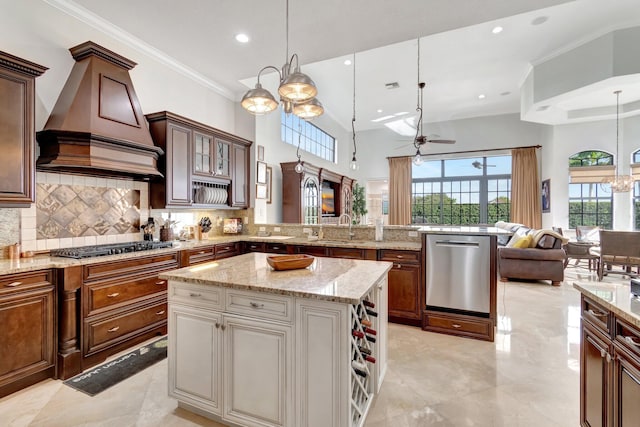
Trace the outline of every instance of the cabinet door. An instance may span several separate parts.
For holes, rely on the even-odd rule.
[[[610,384],[611,374],[609,345],[605,337],[590,329],[583,319],[582,332],[581,361],[580,371],[581,375],[580,381],[581,393],[581,410],[580,421],[582,426],[597,427],[606,427],[610,425],[609,419],[610,415],[607,409],[610,399]]]
[[[317,178],[313,177],[305,177],[302,188],[302,200],[303,224],[318,224],[320,216],[320,204],[321,202]]]
[[[221,315],[214,312],[190,308],[172,304],[169,309],[169,370],[169,395],[175,398],[217,415],[221,415],[221,392],[222,380],[220,376],[221,370]]]
[[[232,144],[229,142],[215,137],[215,146],[214,167],[213,171],[216,176],[222,178],[231,178],[232,152]]]
[[[232,179],[231,206],[236,207],[248,207],[248,185],[249,179],[248,174],[249,170],[248,165],[248,156],[247,147],[239,144],[233,144],[233,158]]]
[[[402,318],[418,320],[421,319],[421,305],[422,301],[420,289],[420,266],[414,264],[394,263],[394,264],[388,275],[389,285],[388,297],[389,315]]]
[[[261,320],[255,320],[230,316],[223,317],[224,352],[224,418],[240,425],[251,426],[293,426],[293,387],[292,330],[289,325],[272,323]]]
[[[640,378],[640,362],[630,355],[615,347],[614,377],[613,388],[613,408],[614,426],[621,427],[637,425],[640,419]]]
[[[190,130],[170,123],[167,128],[167,150],[166,157],[167,165],[166,188],[166,201],[167,205],[187,206],[192,204],[191,184],[190,173],[190,158],[187,154],[189,150],[192,134]]]
[[[209,135],[194,131],[193,133],[192,166],[192,171],[195,179],[196,177],[210,178],[215,174],[213,166],[214,166],[214,138],[210,135]]]
[[[34,80],[18,73],[13,73],[7,70],[0,69],[0,138],[3,154],[0,158],[0,206],[11,206],[20,207],[27,206],[34,201],[34,183],[35,179],[34,164]]]
[[[0,292],[0,352],[0,397],[13,392],[45,378],[53,376],[54,372],[55,358],[54,354],[56,334],[54,328],[54,286],[50,283],[45,283],[41,286],[34,286],[32,279],[37,279],[43,275],[28,274],[21,276],[17,276],[1,288],[10,292]],[[29,289],[21,292],[13,292],[13,286],[17,290],[22,286]]]

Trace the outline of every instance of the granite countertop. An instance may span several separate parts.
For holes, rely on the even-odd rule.
[[[422,246],[420,242],[396,241],[382,241],[312,240],[300,237],[278,236],[261,237],[244,235],[214,236],[208,239],[179,242],[174,242],[173,247],[146,251],[79,259],[60,257],[52,257],[44,255],[28,258],[21,258],[17,260],[0,259],[0,274],[11,274],[51,268],[63,268],[76,265],[86,265],[172,252],[224,243],[229,243],[245,241],[266,242],[300,245],[361,248],[368,249],[392,249],[420,251]]]
[[[419,232],[427,234],[447,234],[470,235],[510,235],[514,234],[510,231],[495,227],[462,226],[423,226],[418,229]]]
[[[640,299],[631,295],[629,283],[610,283],[574,282],[573,286],[583,294],[601,305],[615,314],[616,316],[625,320],[633,326],[640,328]]]
[[[304,269],[277,271],[268,266],[266,259],[269,254],[261,253],[246,254],[171,271],[159,274],[159,278],[199,284],[213,285],[231,288],[317,299],[353,304],[358,303],[381,278],[385,276],[392,266],[391,262],[386,262],[316,257],[312,265]]]

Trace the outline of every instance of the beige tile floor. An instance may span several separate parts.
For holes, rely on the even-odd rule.
[[[525,283],[512,282],[498,285],[498,307],[499,319],[496,341],[492,343],[425,332],[417,328],[391,324],[389,330],[389,360],[387,376],[367,420],[366,427],[443,426],[565,427],[579,425],[579,293],[571,287],[572,280],[596,280],[595,275],[582,268],[569,267],[566,271],[565,282],[558,288],[543,282]],[[178,408],[175,400],[167,396],[166,360],[91,398],[55,380],[48,380],[4,398],[0,400],[0,426],[22,427],[129,426],[220,426],[214,422]]]

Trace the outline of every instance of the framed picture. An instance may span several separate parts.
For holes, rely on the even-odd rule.
[[[545,213],[549,213],[550,211],[550,179],[547,179],[542,181],[542,212]]]
[[[256,198],[259,199],[266,199],[267,197],[267,185],[265,184],[256,184]]]
[[[271,204],[272,202],[272,167],[268,166],[266,169],[267,181],[266,187],[267,189],[266,196],[267,202],[265,203]]]
[[[258,160],[257,165],[257,183],[261,184],[265,184],[267,183],[266,170],[266,163]]]
[[[264,161],[264,146],[258,145],[257,148],[257,160],[260,161]]]

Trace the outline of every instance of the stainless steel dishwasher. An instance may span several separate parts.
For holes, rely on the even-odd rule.
[[[490,313],[490,236],[476,236],[437,234],[427,234],[426,239],[426,301],[427,309],[435,309],[439,308],[481,313]]]

